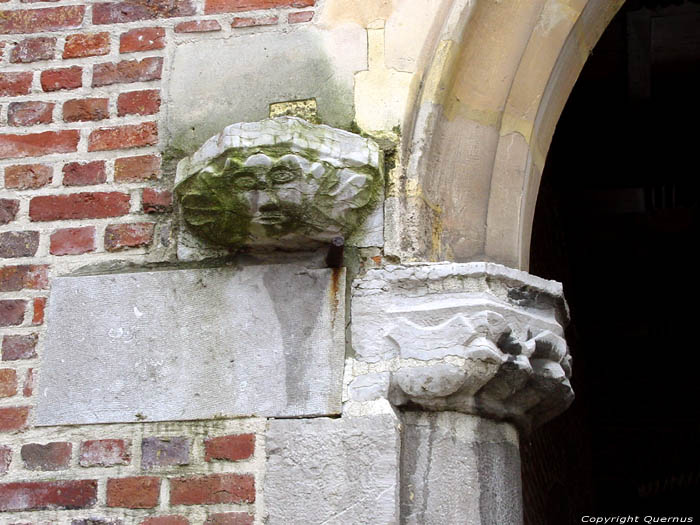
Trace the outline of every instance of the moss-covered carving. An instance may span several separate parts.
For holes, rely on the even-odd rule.
[[[381,154],[376,144],[369,140],[341,130],[315,125],[294,117],[282,117],[254,123],[234,124],[208,141],[190,158],[183,160],[178,167],[178,181],[176,191],[185,223],[197,235],[216,245],[235,248],[245,245],[269,245],[298,247],[316,241],[325,242],[338,235],[348,236],[364,219],[373,208],[382,183]]]

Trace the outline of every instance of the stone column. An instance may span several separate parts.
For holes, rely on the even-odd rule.
[[[349,359],[345,414],[363,414],[389,401],[398,411],[402,420],[401,463],[401,524],[434,525],[516,525],[522,523],[519,436],[564,411],[574,399],[570,383],[571,359],[562,333],[569,317],[560,284],[492,263],[421,263],[373,270],[352,284],[352,347],[355,354]]]

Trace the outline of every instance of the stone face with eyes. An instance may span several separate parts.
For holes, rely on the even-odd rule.
[[[233,248],[245,245],[268,245],[285,246],[285,240],[296,246],[305,240],[326,242],[338,235],[348,235],[366,216],[376,201],[379,186],[382,182],[379,169],[366,165],[349,166],[324,160],[313,150],[295,148],[291,152],[289,146],[277,144],[264,147],[231,149],[211,160],[180,182],[176,189],[184,219],[189,228],[212,244]]]

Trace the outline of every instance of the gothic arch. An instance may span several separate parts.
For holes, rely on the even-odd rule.
[[[453,0],[437,38],[431,43],[413,108],[407,118],[402,153],[406,168],[389,203],[397,217],[394,250],[406,259],[470,261],[491,260],[524,270],[528,270],[530,237],[541,173],[557,121],[572,88],[592,48],[624,0],[533,0],[526,2],[506,2],[499,0]]]

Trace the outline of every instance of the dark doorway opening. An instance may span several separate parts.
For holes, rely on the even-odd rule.
[[[696,341],[696,327],[700,326],[700,277],[697,273],[700,229],[700,4],[689,1],[629,1],[613,20],[589,58],[560,119],[543,174],[533,229],[530,273],[563,282],[573,319],[567,334],[574,360],[573,386],[578,396],[570,410],[523,441],[523,479],[527,525],[580,523],[583,515],[638,515],[696,517],[700,506],[700,346]]]

